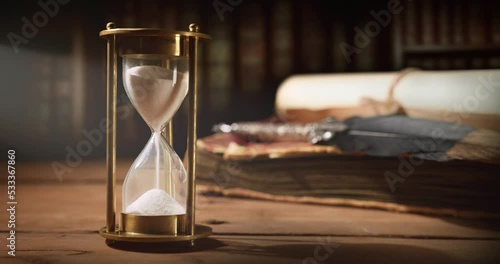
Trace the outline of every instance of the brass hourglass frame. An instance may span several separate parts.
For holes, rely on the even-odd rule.
[[[116,28],[115,23],[111,22],[106,25],[106,30],[100,31],[100,38],[107,40],[107,117],[106,140],[107,189],[106,208],[106,226],[100,229],[100,235],[110,240],[133,242],[162,242],[189,241],[193,246],[194,240],[209,236],[212,230],[209,226],[195,225],[195,176],[197,128],[197,89],[198,45],[201,40],[211,40],[210,36],[199,32],[196,24],[189,25],[189,31],[177,31],[173,32],[162,29],[150,28]],[[169,216],[153,216],[142,218],[131,215],[127,216],[122,215],[122,225],[127,225],[133,232],[126,231],[116,225],[116,197],[115,193],[116,179],[116,119],[118,55],[127,55],[142,57],[155,56],[162,54],[169,54],[180,57],[187,57],[189,66],[188,93],[189,112],[188,117],[187,152],[188,161],[187,166],[187,192],[186,215],[181,219]],[[172,146],[172,120],[161,134]],[[164,233],[163,230],[171,230],[173,225],[176,232],[172,233]],[[168,44],[160,40],[169,40]],[[148,232],[140,232],[145,229]]]

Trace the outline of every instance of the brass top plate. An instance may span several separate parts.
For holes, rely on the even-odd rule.
[[[172,38],[179,37],[197,37],[201,40],[211,40],[212,38],[207,34],[197,32],[179,31],[169,31],[164,29],[156,28],[115,28],[111,29],[102,30],[99,35],[101,38],[105,39],[113,35],[127,37],[145,37],[149,36],[164,37]]]

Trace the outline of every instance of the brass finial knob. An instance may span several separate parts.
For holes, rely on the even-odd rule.
[[[116,28],[116,26],[114,22],[108,22],[106,26],[106,29],[112,29]]]
[[[189,25],[189,31],[192,32],[199,32],[199,26],[195,23],[193,23]]]

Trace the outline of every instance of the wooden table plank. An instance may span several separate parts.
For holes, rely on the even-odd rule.
[[[157,247],[142,247],[141,250],[150,252],[138,252],[119,250],[108,247],[97,233],[85,234],[57,233],[20,233],[18,237],[17,257],[13,258],[5,254],[5,247],[0,247],[0,263],[120,263],[257,263],[261,264],[270,263],[276,264],[287,263],[403,263],[493,263],[500,258],[500,241],[455,240],[376,238],[329,237],[301,236],[292,237],[286,236],[224,236],[216,235],[209,239],[201,240],[190,252],[183,248],[173,248],[165,246]],[[127,246],[128,250],[134,249]]]
[[[445,217],[441,218],[419,215],[394,213],[380,210],[287,203],[219,197],[198,196],[197,222],[211,225],[215,233],[211,238],[200,241],[194,249],[151,246],[136,248],[110,248],[95,231],[105,224],[105,185],[104,162],[86,162],[67,175],[59,182],[49,163],[18,165],[16,228],[17,226],[17,258],[7,256],[5,246],[0,246],[0,263],[135,263],[139,262],[158,263],[172,262],[181,263],[354,263],[362,262],[379,263],[496,263],[500,256],[500,229],[497,223],[484,220],[468,220]],[[118,168],[120,184],[131,161],[120,161]],[[6,236],[6,225],[0,225],[1,236]],[[118,202],[121,196],[121,184],[117,185]],[[1,196],[0,200],[5,204],[6,196]]]
[[[219,234],[236,234],[303,235],[368,236],[432,237],[475,238],[484,239],[491,238],[500,239],[500,231],[497,223],[480,220],[462,220],[448,217],[442,218],[409,214],[401,214],[378,210],[275,202],[255,200],[199,196],[198,201],[197,222],[208,224]],[[93,232],[105,224],[105,185],[90,183],[68,184],[60,183],[40,184],[18,183],[17,188],[17,229],[26,232]],[[117,187],[117,197],[121,198],[121,186]],[[6,231],[7,225],[0,225],[0,230]],[[4,205],[6,197],[1,196]]]

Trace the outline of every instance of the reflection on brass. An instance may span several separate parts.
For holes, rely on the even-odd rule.
[[[168,60],[168,57],[177,56],[187,56],[187,54],[180,52],[184,51],[181,48],[188,39],[185,37],[177,39],[166,38],[156,37],[119,37],[118,41],[120,49],[118,51],[121,56],[132,54],[144,54],[140,58],[145,58],[147,59],[146,55],[154,55],[155,58],[160,57],[164,57]]]

